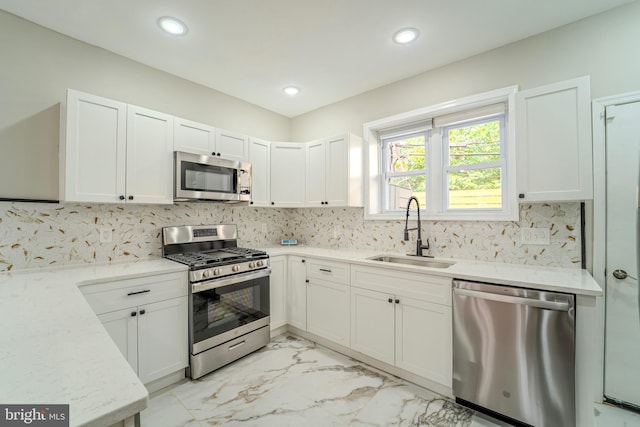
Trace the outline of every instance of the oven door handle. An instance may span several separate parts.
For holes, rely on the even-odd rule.
[[[208,290],[239,283],[246,281],[265,277],[269,276],[271,272],[270,268],[260,270],[236,275],[225,278],[217,279],[193,284],[191,289],[192,293],[202,292]]]

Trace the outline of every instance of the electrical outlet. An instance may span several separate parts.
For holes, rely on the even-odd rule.
[[[550,230],[547,228],[522,228],[521,231],[521,244],[540,245],[550,245]]]
[[[333,238],[336,239],[340,237],[340,231],[338,227],[334,227],[333,232]]]
[[[112,229],[109,227],[103,227],[99,229],[100,239],[100,243],[111,243],[113,238],[112,233]]]
[[[267,233],[268,231],[267,224],[265,223],[261,223],[261,229],[262,233]]]

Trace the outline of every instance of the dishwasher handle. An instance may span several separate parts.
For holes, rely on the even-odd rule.
[[[508,303],[519,304],[539,308],[558,311],[570,311],[570,304],[567,302],[549,301],[505,295],[465,289],[453,288],[454,294],[489,300]]]

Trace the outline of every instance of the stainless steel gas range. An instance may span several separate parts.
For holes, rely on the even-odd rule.
[[[162,229],[163,257],[189,266],[189,329],[190,363],[189,374],[194,380],[266,345],[270,339],[269,285],[270,267],[268,254],[263,251],[237,247],[237,229],[235,225],[214,225],[210,226],[182,226],[166,227]]]

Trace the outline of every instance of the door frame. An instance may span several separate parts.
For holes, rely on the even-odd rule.
[[[605,273],[606,265],[606,133],[605,110],[607,106],[636,102],[640,102],[640,90],[596,99],[592,101],[593,166],[594,188],[593,215],[592,228],[592,239],[588,239],[592,244],[592,274],[594,278],[602,288],[606,299],[606,277]],[[598,345],[599,364],[598,369],[602,374],[597,385],[601,395],[600,400],[604,400],[604,386],[605,318],[605,298],[598,298],[597,310],[599,319],[598,324],[599,332],[598,336],[600,341]]]

